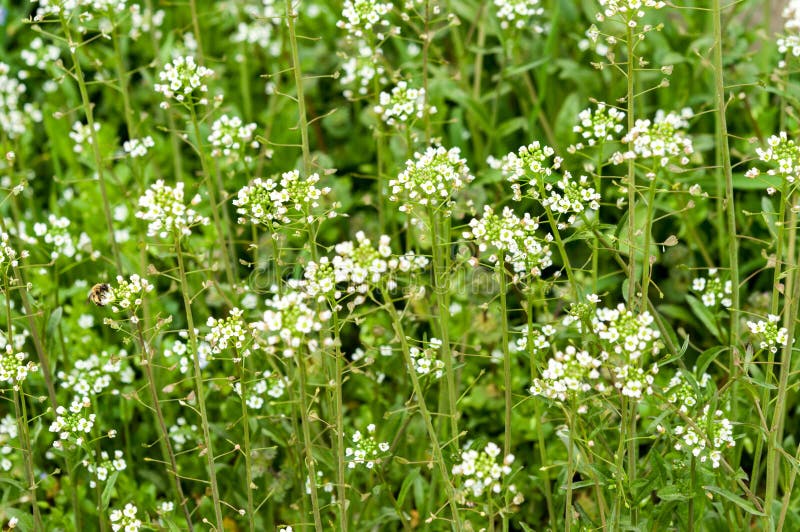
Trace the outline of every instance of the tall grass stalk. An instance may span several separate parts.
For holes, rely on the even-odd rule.
[[[206,457],[213,506],[217,530],[224,530],[214,454],[207,411],[205,390],[200,362],[200,354],[198,350],[198,343],[191,304],[190,292],[180,239],[177,234],[174,239],[174,251],[177,259],[179,270],[179,285],[182,295],[192,356],[194,384],[197,402],[200,414],[203,433],[203,441],[205,446],[204,453]]]

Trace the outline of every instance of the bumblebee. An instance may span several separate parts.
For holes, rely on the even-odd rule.
[[[109,283],[98,283],[93,286],[89,292],[88,296],[88,300],[96,305],[101,307],[105,306],[112,301],[113,297]]]

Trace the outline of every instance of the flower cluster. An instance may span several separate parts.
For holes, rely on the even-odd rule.
[[[100,355],[94,353],[83,359],[76,360],[72,369],[68,372],[61,370],[56,374],[61,383],[61,387],[84,397],[96,396],[111,386],[113,381],[118,381],[127,384],[134,382],[135,374],[125,360],[127,352],[123,350],[113,356],[104,350]],[[120,393],[118,389],[112,388],[111,393],[116,396]]]
[[[528,352],[529,346],[532,353],[535,354],[545,353],[551,346],[551,342],[556,333],[555,327],[549,324],[545,324],[540,328],[533,328],[529,330],[527,325],[522,326],[520,330],[520,337],[515,340],[511,345],[511,351],[516,352]]]
[[[21,105],[20,98],[26,91],[26,86],[16,77],[10,75],[10,68],[8,64],[0,62],[0,128],[12,139],[24,134],[28,126],[28,118],[39,112],[30,104]]]
[[[543,183],[545,195],[541,200],[538,191],[532,189],[532,196],[541,201],[542,205],[557,214],[566,214],[568,225],[576,222],[576,216],[585,212],[587,208],[594,211],[599,210],[601,196],[591,185],[587,176],[581,175],[577,180],[573,179],[571,174],[567,171],[556,183],[554,187],[552,183]],[[565,224],[559,222],[559,229],[563,229]]]
[[[780,346],[786,346],[789,341],[788,332],[785,327],[778,328],[780,317],[776,315],[768,314],[767,321],[761,320],[756,322],[752,321],[747,321],[747,325],[750,331],[753,335],[757,336],[760,341],[759,345],[760,349],[768,349],[771,353],[776,353]]]
[[[543,270],[552,264],[552,252],[548,244],[552,239],[551,234],[546,234],[543,239],[537,237],[535,233],[539,226],[538,221],[526,213],[520,218],[514,214],[510,208],[505,207],[501,215],[497,215],[490,206],[485,206],[483,216],[480,220],[474,218],[469,222],[470,230],[463,233],[464,238],[476,240],[481,254],[491,249],[498,251],[500,258],[493,252],[489,257],[489,262],[495,264],[502,259],[511,265],[515,274],[526,274],[536,277],[540,277]]]
[[[254,410],[261,410],[266,403],[263,396],[266,395],[274,399],[280,399],[284,395],[290,381],[285,377],[267,370],[260,374],[260,377],[246,390],[247,396],[245,401],[248,407]],[[242,392],[242,387],[240,382],[235,382],[233,388],[235,393],[241,396]]]
[[[223,115],[212,124],[212,131],[208,138],[213,147],[212,154],[213,157],[229,156],[233,153],[238,153],[246,144],[255,149],[259,147],[258,142],[253,140],[253,135],[257,127],[256,123],[243,124],[241,118],[234,116]]]
[[[390,93],[382,91],[379,96],[379,103],[373,109],[383,122],[390,126],[396,126],[403,127],[408,123],[424,117],[426,106],[425,89],[410,87],[407,81],[399,81]],[[428,114],[434,114],[438,111],[435,106],[427,106]]]
[[[149,222],[147,236],[158,236],[163,239],[172,236],[187,236],[191,234],[191,227],[198,225],[205,225],[209,224],[209,219],[197,213],[193,208],[187,207],[184,203],[184,182],[177,182],[174,187],[165,184],[163,180],[159,179],[139,198],[138,203],[140,210],[136,212],[136,217]],[[190,205],[197,205],[201,200],[200,195],[196,194],[191,201]]]
[[[315,185],[320,181],[319,175],[315,173],[304,179],[300,177],[299,171],[293,170],[282,174],[279,179],[277,176],[263,180],[257,177],[250,185],[241,188],[233,202],[239,215],[238,223],[251,223],[269,226],[274,225],[289,224],[292,220],[291,216],[297,214],[302,215],[306,221],[311,222],[314,218],[311,211],[319,207],[319,201],[322,196],[331,192],[329,187],[319,188]]]
[[[493,442],[488,442],[482,451],[472,449],[461,451],[461,462],[452,466],[452,474],[458,478],[462,492],[460,496],[465,497],[468,492],[475,498],[481,498],[484,494],[491,495],[498,495],[502,493],[506,479],[512,474],[511,466],[516,458],[511,454],[502,457],[502,461],[498,462],[502,449]],[[516,487],[512,483],[505,488],[511,493],[516,493]],[[516,494],[514,504],[519,504],[523,500],[521,494]]]
[[[135,138],[124,142],[123,145],[123,151],[128,154],[132,158],[137,158],[145,156],[150,148],[154,147],[155,143],[151,136],[147,136],[140,139]]]
[[[234,307],[227,318],[217,319],[213,317],[209,317],[206,324],[212,330],[206,335],[205,339],[210,345],[212,353],[219,354],[227,349],[231,348],[235,349],[238,356],[246,357],[251,354],[251,345],[253,338],[252,328],[243,320],[243,310]]]
[[[292,357],[296,355],[301,347],[307,347],[309,351],[314,351],[319,343],[311,337],[311,333],[321,331],[323,326],[330,318],[331,314],[329,310],[314,311],[308,304],[308,297],[305,293],[298,291],[292,291],[282,295],[276,295],[265,303],[270,308],[264,312],[262,320],[254,324],[255,328],[264,333],[266,345],[264,349],[269,355],[278,353],[285,357]]]
[[[641,399],[643,395],[652,395],[653,392],[652,385],[658,372],[658,366],[655,362],[649,371],[629,364],[625,364],[613,367],[614,385],[624,396],[634,399]]]
[[[15,418],[10,414],[0,419],[0,470],[7,472],[11,470],[14,466],[12,460],[19,455],[13,451],[19,446],[13,444],[12,440],[16,439],[18,435],[18,426]]]
[[[777,38],[776,42],[779,52],[783,54],[791,53],[792,56],[796,57],[800,57],[800,35],[788,35]],[[785,67],[785,60],[779,60],[779,67]]]
[[[164,356],[168,358],[174,356],[178,356],[179,371],[183,374],[189,373],[192,369],[194,353],[190,348],[188,341],[189,334],[187,330],[181,330],[178,334],[182,339],[175,339],[170,346],[164,349]],[[205,369],[213,355],[210,345],[204,341],[197,341],[197,355],[201,369]]]
[[[84,435],[90,433],[94,425],[96,418],[96,414],[87,412],[92,406],[90,399],[85,396],[76,396],[71,403],[69,409],[61,405],[56,408],[56,417],[49,427],[49,431],[53,433],[58,433],[59,439],[54,441],[53,446],[59,449],[63,447],[63,443],[74,439],[76,445],[81,446],[84,442]]]
[[[800,0],[789,0],[786,4],[781,16],[785,19],[784,27],[786,32],[796,32],[800,31]]]
[[[85,144],[91,146],[93,138],[93,130],[95,135],[101,128],[101,123],[94,122],[92,127],[79,121],[73,122],[72,130],[69,134],[69,136],[74,142],[73,151],[78,154],[83,153]]]
[[[697,424],[688,426],[680,425],[674,428],[673,434],[678,440],[674,445],[675,450],[684,450],[689,452],[702,463],[710,461],[713,468],[719,468],[722,458],[722,450],[736,446],[733,436],[733,425],[730,420],[724,417],[722,410],[714,410],[713,416],[709,414],[710,408],[707,404],[703,409],[701,416],[697,418]]]
[[[90,482],[90,487],[94,489],[97,485],[97,481],[104,482],[107,480],[109,473],[116,471],[123,471],[127,468],[127,464],[124,458],[124,453],[120,450],[115,450],[113,460],[106,451],[101,451],[101,461],[97,463],[93,463],[88,460],[84,460],[83,463],[93,478]]]
[[[130,23],[131,27],[128,35],[132,40],[136,41],[141,35],[153,32],[155,38],[160,40],[162,33],[159,29],[163,24],[165,17],[165,11],[161,9],[155,11],[148,7],[144,7],[133,3],[130,7]]]
[[[0,382],[8,383],[17,391],[21,384],[27,377],[29,373],[38,371],[38,367],[35,363],[30,361],[26,362],[28,355],[22,352],[15,352],[14,348],[8,343],[3,352],[0,352]]]
[[[130,311],[133,313],[142,303],[142,297],[154,289],[154,285],[137,274],[133,274],[127,280],[119,274],[116,279],[118,285],[110,287],[109,301],[112,305],[111,309],[114,312]]]
[[[465,159],[461,158],[459,148],[446,149],[441,146],[430,147],[423,153],[414,153],[414,159],[406,161],[406,168],[397,178],[389,181],[390,201],[401,202],[400,211],[409,212],[413,206],[428,206],[436,208],[450,204],[452,195],[462,189],[474,179],[470,172]]]
[[[554,170],[559,169],[563,160],[560,156],[554,156],[555,152],[550,146],[541,145],[537,140],[528,145],[520,147],[516,152],[509,153],[498,160],[491,156],[487,161],[490,167],[500,170],[510,183],[514,194],[514,200],[521,201],[522,193],[520,182],[528,183],[534,191],[538,189],[538,182],[550,176]],[[548,160],[553,157],[552,163]]]
[[[432,337],[427,341],[427,345],[424,344],[420,347],[414,346],[410,346],[409,351],[412,361],[417,373],[421,375],[432,375],[436,380],[442,377],[445,365],[444,362],[437,358],[442,346],[442,341]]]
[[[363,302],[363,295],[376,286],[384,285],[390,289],[396,288],[395,274],[417,271],[427,267],[428,259],[410,252],[397,257],[392,254],[390,237],[385,234],[380,237],[376,248],[361,230],[355,234],[355,241],[347,241],[337,244],[334,248],[336,255],[331,259],[324,257],[318,262],[311,261],[305,271],[302,286],[308,295],[321,299],[329,297],[340,299],[344,294],[359,294],[356,304]]]
[[[779,176],[790,184],[795,182],[798,178],[798,174],[800,171],[800,146],[796,145],[795,141],[788,138],[786,132],[780,132],[779,135],[771,135],[767,141],[768,145],[766,149],[758,148],[756,150],[759,160],[772,166],[767,172],[769,176]],[[746,172],[747,177],[754,178],[758,176],[760,172],[757,168],[752,168]]]
[[[345,60],[342,66],[343,73],[339,82],[345,87],[343,93],[346,98],[353,98],[357,95],[362,97],[367,95],[375,77],[381,86],[387,83],[385,67],[381,63],[383,58],[381,50],[372,48],[360,40],[355,47],[355,52]]]
[[[625,143],[632,143],[632,151],[624,153],[617,152],[612,158],[612,162],[619,164],[627,159],[638,158],[653,159],[659,163],[661,167],[665,167],[671,160],[677,160],[680,164],[686,166],[689,162],[689,156],[694,153],[693,141],[683,132],[689,125],[687,120],[694,115],[690,108],[684,108],[679,114],[674,112],[666,113],[662,110],[658,110],[654,119],[637,119],[634,126],[621,140]]]
[[[523,29],[527,27],[531,28],[535,33],[540,34],[546,30],[536,19],[544,14],[544,9],[540,4],[540,0],[494,0],[494,5],[496,8],[496,15],[500,22],[501,29],[514,31]]]
[[[9,245],[10,236],[4,232],[0,232],[0,269],[3,273],[3,275],[7,275],[9,268],[16,268],[19,264],[19,260],[27,258],[29,254],[25,249],[19,253]]]
[[[383,40],[384,36],[382,32],[389,28],[390,24],[389,20],[384,17],[389,14],[392,9],[392,2],[382,2],[375,0],[345,0],[342,12],[342,18],[337,23],[337,27],[346,30],[351,37],[363,38],[367,34],[375,34],[378,40]]]
[[[75,256],[77,249],[72,236],[69,232],[70,220],[65,217],[58,217],[51,213],[48,217],[48,223],[36,223],[33,228],[35,236],[43,238],[44,242],[52,246],[51,257],[54,260],[60,256],[64,256],[68,258]]]
[[[201,104],[207,103],[206,97],[202,96],[198,99],[199,95],[205,94],[208,90],[206,83],[207,79],[214,75],[213,71],[197,64],[193,56],[180,56],[165,65],[164,70],[159,73],[160,84],[155,84],[154,89],[168,99],[173,99],[182,103],[192,103],[196,101]],[[162,102],[162,108],[168,108],[168,102]]]
[[[541,378],[535,379],[529,390],[532,395],[564,402],[580,394],[594,390],[602,392],[606,390],[605,384],[600,378],[600,369],[604,361],[608,359],[608,354],[604,351],[596,358],[590,355],[588,351],[580,350],[571,345],[562,350],[557,351],[553,357],[549,359],[547,368],[542,371]]]
[[[187,443],[195,444],[203,436],[200,436],[200,430],[197,425],[188,423],[184,417],[178,417],[175,423],[168,428],[169,436],[176,450],[183,450]]]
[[[731,296],[732,294],[732,284],[730,280],[723,282],[718,275],[717,268],[711,268],[708,272],[708,278],[700,277],[693,280],[692,286],[692,290],[700,294],[700,298],[705,306],[711,308],[716,308],[718,304],[728,309],[732,304]]]
[[[699,381],[696,382],[697,388],[693,387],[687,380],[682,372],[676,372],[669,382],[665,390],[665,395],[669,403],[676,405],[681,413],[688,415],[693,412],[695,407],[698,403],[697,396],[697,392],[706,389],[712,377],[707,373],[703,373]]]
[[[569,147],[569,151],[573,153],[584,149],[584,141],[590,147],[610,141],[616,140],[623,129],[623,124],[626,114],[617,108],[599,101],[594,109],[590,108],[585,109],[579,113],[578,118],[579,122],[573,127],[573,131],[579,134],[583,140]]]
[[[30,67],[35,67],[41,70],[46,70],[49,65],[53,65],[60,58],[61,50],[57,46],[50,44],[45,44],[41,37],[35,37],[30,43],[28,48],[21,51],[20,56],[26,65]]]
[[[636,20],[644,17],[646,12],[644,8],[661,9],[667,4],[663,1],[659,0],[598,0],[603,11],[596,14],[597,21],[602,21],[608,18],[619,16],[625,21],[628,26],[635,27],[637,24]]]
[[[110,514],[109,519],[111,522],[112,531],[116,532],[120,531],[127,532],[138,532],[143,525],[142,524],[141,520],[137,519],[138,508],[131,503],[127,503],[123,509],[114,509]]]
[[[615,308],[598,308],[591,321],[592,330],[600,339],[609,353],[621,356],[624,362],[632,362],[657,356],[664,344],[660,339],[660,332],[652,328],[654,317],[647,311],[637,314],[628,309],[621,303]]]
[[[361,431],[355,431],[352,437],[353,447],[347,447],[345,450],[345,459],[348,464],[348,468],[353,469],[357,467],[362,466],[368,469],[372,469],[376,463],[379,463],[382,456],[389,451],[389,444],[386,442],[378,442],[373,435],[376,430],[375,424],[369,424],[366,429],[367,435],[362,435]]]

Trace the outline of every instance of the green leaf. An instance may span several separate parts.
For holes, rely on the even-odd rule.
[[[711,332],[718,341],[723,342],[722,333],[717,324],[714,316],[708,308],[698,299],[694,296],[688,294],[686,298],[689,305],[697,318],[699,319],[709,332]]]
[[[416,468],[410,471],[405,477],[402,484],[397,497],[397,504],[400,508],[404,505],[405,499],[409,491],[418,477],[419,477],[419,470]]]
[[[699,377],[701,375],[706,371],[709,366],[720,354],[729,348],[726,346],[715,346],[703,352],[698,358],[696,364],[695,375]]]
[[[730,491],[716,486],[712,486],[702,486],[705,490],[718,495],[740,507],[742,509],[752,515],[764,517],[767,515],[760,511],[748,500],[742,498]]]
[[[776,214],[777,212],[774,207],[771,200],[764,195],[761,199],[762,216],[773,239],[773,240],[777,239]]]
[[[18,522],[14,530],[15,531],[25,532],[34,530],[33,514],[29,511],[25,511],[15,508],[7,508],[3,510],[9,518],[17,518]]]
[[[109,501],[114,491],[114,487],[117,479],[119,475],[119,471],[114,471],[108,478],[105,484],[103,491],[101,495],[101,501],[102,509],[105,510],[108,506]]]

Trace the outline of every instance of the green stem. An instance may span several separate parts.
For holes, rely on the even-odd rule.
[[[798,214],[796,209],[790,209],[786,271],[791,273],[786,279],[784,293],[787,299],[783,309],[783,325],[787,330],[787,336],[788,340],[782,351],[780,367],[780,376],[767,449],[767,464],[765,494],[765,510],[772,519],[772,504],[776,497],[778,484],[781,472],[781,466],[784,426],[787,407],[787,398],[790,386],[788,381],[791,371],[794,335],[800,301],[800,270],[798,266],[800,262],[800,252],[796,257],[797,241],[797,230]],[[790,204],[794,205],[799,197],[796,192],[791,198]]]
[[[647,309],[647,303],[651,278],[651,261],[650,250],[652,230],[652,222],[654,210],[654,203],[657,180],[657,172],[653,172],[648,191],[646,221],[645,228],[643,258],[642,269],[642,278],[641,293],[642,299],[640,304],[640,308]]]
[[[449,335],[449,311],[450,281],[448,264],[450,239],[449,230],[449,213],[444,220],[439,212],[429,208],[429,219],[431,234],[431,244],[433,256],[433,269],[434,275],[433,284],[436,300],[436,311],[440,334],[442,359],[445,366],[445,392],[442,397],[443,403],[441,410],[445,412],[450,421],[450,434],[451,442],[457,449],[459,436],[458,425],[457,398],[454,367]]]
[[[253,492],[254,486],[252,478],[250,430],[247,400],[247,390],[246,386],[247,382],[245,358],[241,358],[238,364],[240,384],[240,394],[242,414],[243,430],[244,456],[246,475],[246,482],[248,527],[251,532],[255,532],[255,507],[253,497]]]
[[[337,495],[340,507],[339,513],[340,519],[339,525],[341,532],[346,532],[348,527],[347,512],[346,485],[344,451],[344,433],[343,396],[342,392],[343,380],[343,362],[344,356],[341,350],[340,326],[335,301],[332,306],[333,324],[334,329],[335,385],[336,442],[337,470]]]
[[[303,79],[295,28],[295,19],[297,16],[292,5],[292,0],[286,0],[286,13],[292,63],[292,69],[296,86],[299,121],[299,127],[301,135],[303,164],[303,169],[306,176],[311,173],[312,162],[311,159],[307,117],[303,84]]]
[[[95,123],[93,115],[93,105],[89,98],[86,84],[82,69],[77,54],[77,50],[80,44],[73,40],[69,25],[62,15],[60,19],[62,28],[66,37],[74,70],[74,78],[77,82],[87,122],[87,126],[90,132],[90,140],[97,176],[108,233],[108,238],[111,242],[114,259],[118,271],[123,271],[121,257],[118,244],[116,241],[112,215],[106,187],[104,163],[100,151],[98,135],[95,129]]]
[[[192,356],[196,396],[201,418],[208,470],[217,530],[220,531],[224,530],[216,472],[213,449],[206,407],[206,401],[197,339],[189,294],[189,288],[180,241],[180,237],[176,235],[174,239],[174,247],[178,262],[180,286],[183,299]]]
[[[306,387],[307,376],[306,371],[306,362],[302,357],[302,352],[299,352],[296,358],[299,379],[300,395],[301,417],[301,425],[303,436],[305,459],[311,494],[312,509],[316,531],[321,532],[323,529],[320,511],[317,488],[316,484],[317,480],[315,464],[312,448],[312,444],[309,423],[309,410],[307,402]]]
[[[502,251],[496,266],[496,271],[500,285],[501,318],[502,322],[502,341],[503,363],[504,393],[505,406],[504,417],[504,456],[508,456],[511,452],[512,430],[511,425],[512,405],[513,403],[512,392],[511,356],[509,350],[509,332],[507,298],[507,284],[504,260],[504,254]]]
[[[627,299],[628,305],[633,305],[635,297],[635,273],[636,253],[634,237],[635,233],[635,209],[636,191],[635,168],[633,159],[629,159],[627,177],[628,213],[628,243],[629,247],[628,274],[628,284]],[[635,108],[634,98],[635,70],[635,46],[632,28],[626,26],[626,39],[628,51],[626,79],[627,83],[627,92],[626,96],[628,133],[632,131],[635,124],[634,120]],[[633,152],[633,138],[629,138],[628,151]]]
[[[223,259],[223,263],[230,288],[235,284],[234,270],[232,264],[234,253],[231,245],[231,241],[222,223],[222,218],[220,215],[220,206],[217,200],[217,192],[216,188],[219,183],[218,178],[216,183],[208,168],[205,154],[202,148],[203,142],[194,103],[189,103],[188,107],[197,145],[196,148],[199,160],[200,160],[203,177],[207,184],[207,189],[212,210],[212,217],[218,237],[225,242],[224,249],[222,251]]]
[[[187,523],[187,529],[191,532],[193,528],[191,513],[187,505],[188,501],[183,492],[174,451],[158,396],[158,392],[152,365],[152,353],[145,340],[141,322],[136,323],[136,337],[141,355],[141,364],[147,380],[150,397],[153,404],[153,408],[162,443],[162,450],[170,466],[174,484],[175,492]]]
[[[446,489],[449,503],[451,509],[454,529],[459,530],[463,529],[457,502],[455,489],[451,481],[448,468],[445,461],[441,446],[428,409],[424,397],[411,356],[406,336],[402,326],[402,322],[388,291],[384,289],[382,294],[385,302],[385,307],[390,315],[395,333],[400,343],[403,356],[416,398],[419,410],[422,417],[432,446],[433,454],[439,468],[439,472]]]

